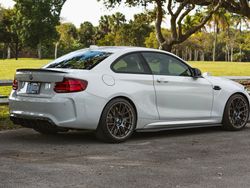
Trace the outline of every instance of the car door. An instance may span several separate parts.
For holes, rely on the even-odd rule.
[[[173,121],[190,120],[205,120],[211,118],[211,114],[213,99],[213,92],[212,85],[205,79],[201,77],[199,78],[193,78],[192,75],[191,68],[186,64],[179,59],[171,55],[163,53],[153,52],[146,52],[141,53],[148,64],[154,76],[154,84],[156,95],[156,101],[159,114],[161,120]]]
[[[156,99],[155,98],[154,82],[153,77],[149,68],[139,53],[134,52],[130,53],[124,55],[119,58],[113,63],[112,62],[111,68],[115,73],[113,76],[115,79],[116,84],[114,85],[113,89],[115,89],[119,95],[128,96],[135,104],[137,110],[138,116],[142,119],[146,119],[150,120],[151,119],[155,120],[159,118],[157,108],[155,104]],[[137,120],[140,121],[140,119]]]

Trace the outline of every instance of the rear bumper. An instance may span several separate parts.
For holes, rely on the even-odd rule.
[[[21,125],[21,126],[29,128],[36,128],[45,127],[51,129],[58,129],[58,128],[53,121],[48,118],[44,118],[25,116],[19,116],[14,114],[10,114],[10,120],[15,124]]]
[[[96,129],[99,122],[99,118],[106,103],[104,99],[97,97],[86,92],[67,94],[61,94],[50,98],[38,97],[32,97],[17,96],[14,91],[9,97],[10,117],[12,121],[16,124],[20,124],[26,127],[34,128],[34,126],[38,126],[42,123],[51,126],[55,126],[60,128],[79,129],[88,129],[92,130]]]

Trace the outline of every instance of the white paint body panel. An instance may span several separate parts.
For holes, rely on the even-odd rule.
[[[225,106],[229,97],[236,93],[240,93],[246,96],[250,102],[249,96],[241,85],[229,80],[205,75],[201,78],[170,76],[154,76],[151,74],[133,74],[115,73],[110,69],[110,65],[119,57],[129,52],[146,51],[154,52],[169,53],[152,49],[123,47],[119,48],[100,48],[99,50],[107,50],[114,53],[91,70],[55,69],[50,69],[65,71],[65,73],[55,74],[57,73],[36,73],[35,80],[42,80],[49,83],[52,78],[51,86],[47,90],[47,94],[42,93],[39,95],[29,95],[20,93],[20,91],[13,91],[9,97],[10,113],[19,115],[35,117],[45,117],[50,119],[59,127],[96,130],[100,117],[105,106],[112,99],[118,97],[124,97],[133,102],[137,112],[137,129],[141,129],[174,126],[189,124],[199,124],[204,125],[221,123]],[[88,85],[85,91],[76,93],[58,94],[53,91],[54,81],[62,80],[64,76],[88,81]],[[25,74],[19,72],[16,76],[18,80],[25,80]],[[222,89],[218,91],[212,90],[215,85],[219,85]],[[158,83],[156,79],[165,79],[168,83]]]

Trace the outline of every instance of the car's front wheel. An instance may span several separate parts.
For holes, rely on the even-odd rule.
[[[231,96],[228,101],[225,108],[223,118],[223,128],[227,130],[240,130],[246,126],[249,116],[249,104],[246,98],[243,96],[239,94],[234,94],[236,95]]]
[[[135,109],[131,103],[125,99],[121,98],[117,98],[115,99],[110,101],[105,107],[101,116],[99,124],[96,133],[97,138],[101,140],[106,142],[117,143],[122,142],[128,139],[132,134],[136,126],[137,118]]]

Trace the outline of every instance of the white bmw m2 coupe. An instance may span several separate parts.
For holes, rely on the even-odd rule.
[[[239,130],[244,128],[249,118],[249,104],[250,98],[245,88],[238,83],[225,79],[202,74],[199,69],[193,68],[177,56],[167,52],[153,49],[134,47],[91,47],[70,53],[57,59],[40,69],[17,69],[13,84],[13,90],[9,98],[11,120],[15,123],[35,130],[41,133],[48,134],[75,129],[82,129],[95,130],[97,138],[107,142],[121,142],[127,140],[134,131],[157,131],[161,130],[213,126],[219,125],[228,130]]]

